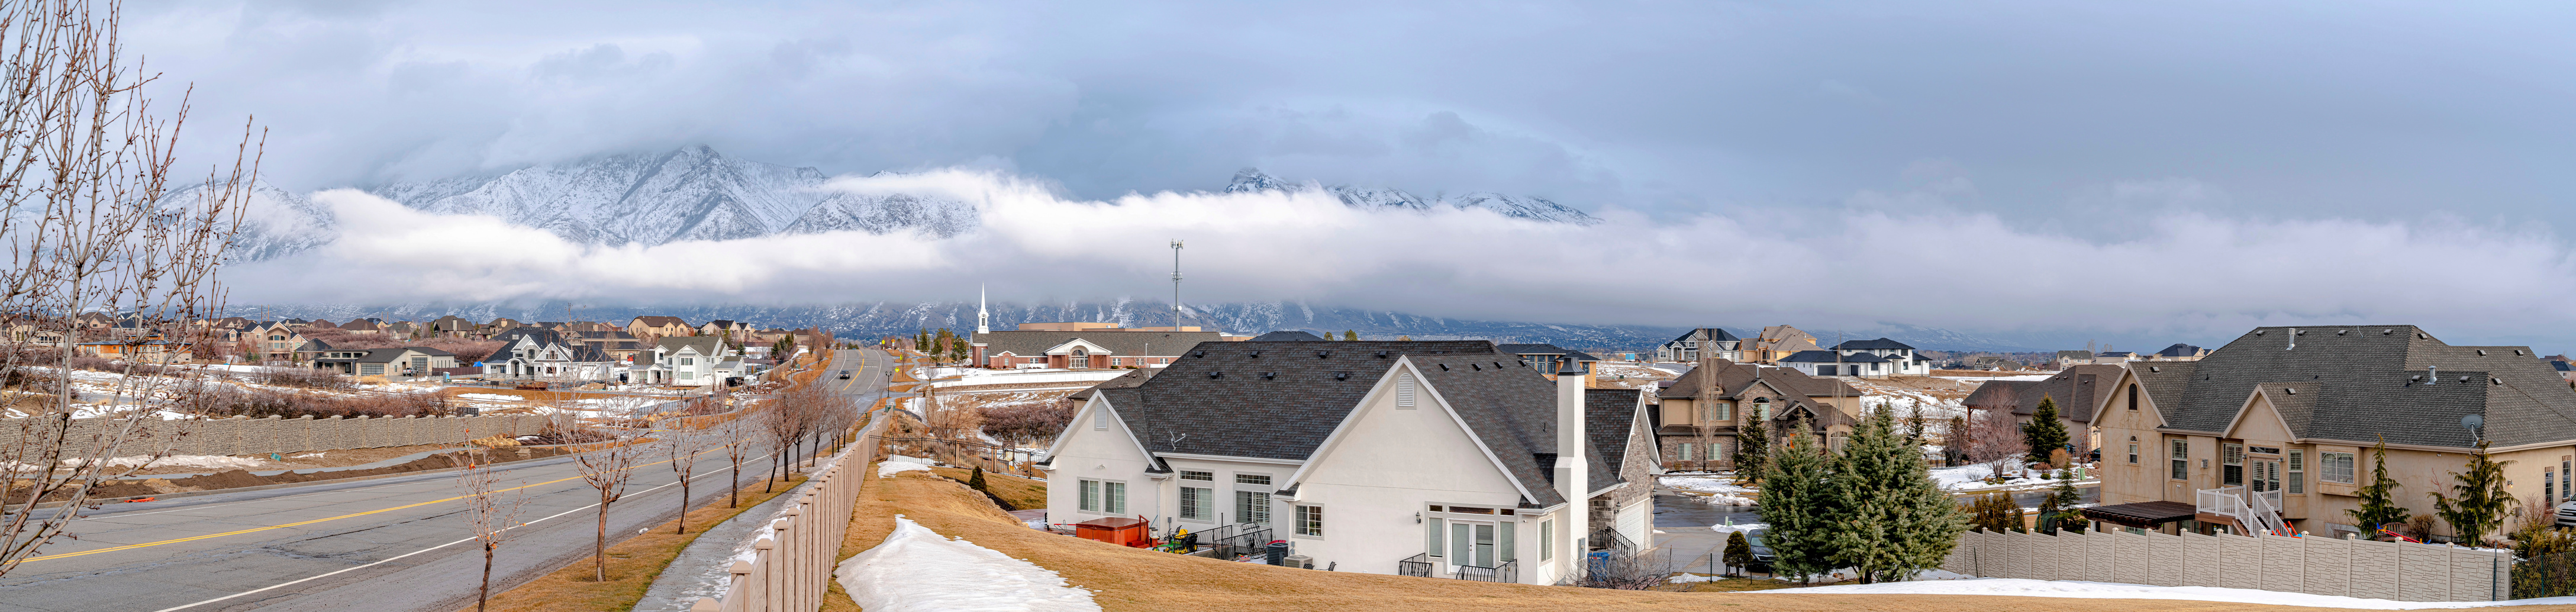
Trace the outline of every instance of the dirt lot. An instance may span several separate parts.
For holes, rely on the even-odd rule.
[[[1072,585],[1097,590],[1096,600],[1105,610],[1195,612],[1219,609],[1265,609],[1307,611],[1430,609],[1666,612],[1679,609],[1716,609],[1823,611],[2134,612],[2318,609],[2208,602],[1988,596],[1862,595],[1782,595],[1712,592],[1643,592],[1499,584],[1346,572],[1321,572],[1217,561],[1128,548],[1030,530],[975,492],[936,476],[909,471],[889,479],[875,478],[869,468],[861,505],[841,551],[843,559],[873,546],[892,530],[894,515],[900,513],[944,535],[958,537],[1056,571]],[[852,611],[858,608],[835,589],[824,610]]]

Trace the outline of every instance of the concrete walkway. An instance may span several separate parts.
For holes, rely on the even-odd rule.
[[[733,560],[752,545],[770,522],[780,517],[785,505],[809,489],[813,483],[809,481],[742,512],[731,519],[705,530],[670,563],[631,610],[638,612],[688,612],[699,598],[721,598],[731,578],[729,570]]]

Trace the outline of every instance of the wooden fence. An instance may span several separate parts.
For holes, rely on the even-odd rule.
[[[2116,530],[2103,532],[2049,534],[1965,532],[1941,569],[1970,576],[2048,580],[2077,580],[2167,586],[2199,586],[2254,589],[2406,601],[2491,601],[2509,598],[2512,557],[2509,551],[2471,549],[2445,545],[2306,537],[2133,533]]]
[[[835,457],[832,466],[812,475],[813,487],[797,496],[782,517],[771,522],[773,533],[755,541],[753,561],[735,561],[730,569],[731,578],[722,599],[702,598],[691,607],[692,612],[809,612],[820,609],[854,512],[867,461],[873,457],[878,445],[878,435],[872,425]]]

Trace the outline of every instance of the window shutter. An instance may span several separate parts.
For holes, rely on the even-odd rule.
[[[1516,524],[1511,522],[1503,522],[1498,525],[1497,547],[1499,551],[1499,560],[1503,562],[1510,562],[1516,558],[1514,533]]]
[[[1414,379],[1409,373],[1399,375],[1397,382],[1397,409],[1412,409],[1416,407],[1416,385]]]
[[[1094,426],[1095,430],[1108,430],[1109,420],[1105,410],[1095,410]]]

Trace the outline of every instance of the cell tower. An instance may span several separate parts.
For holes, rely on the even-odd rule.
[[[1183,312],[1180,299],[1180,286],[1183,276],[1180,269],[1180,254],[1184,246],[1182,241],[1177,239],[1170,242],[1170,246],[1174,251],[1174,268],[1171,278],[1174,284],[1174,298],[1173,303],[1175,327],[1182,326]]]

